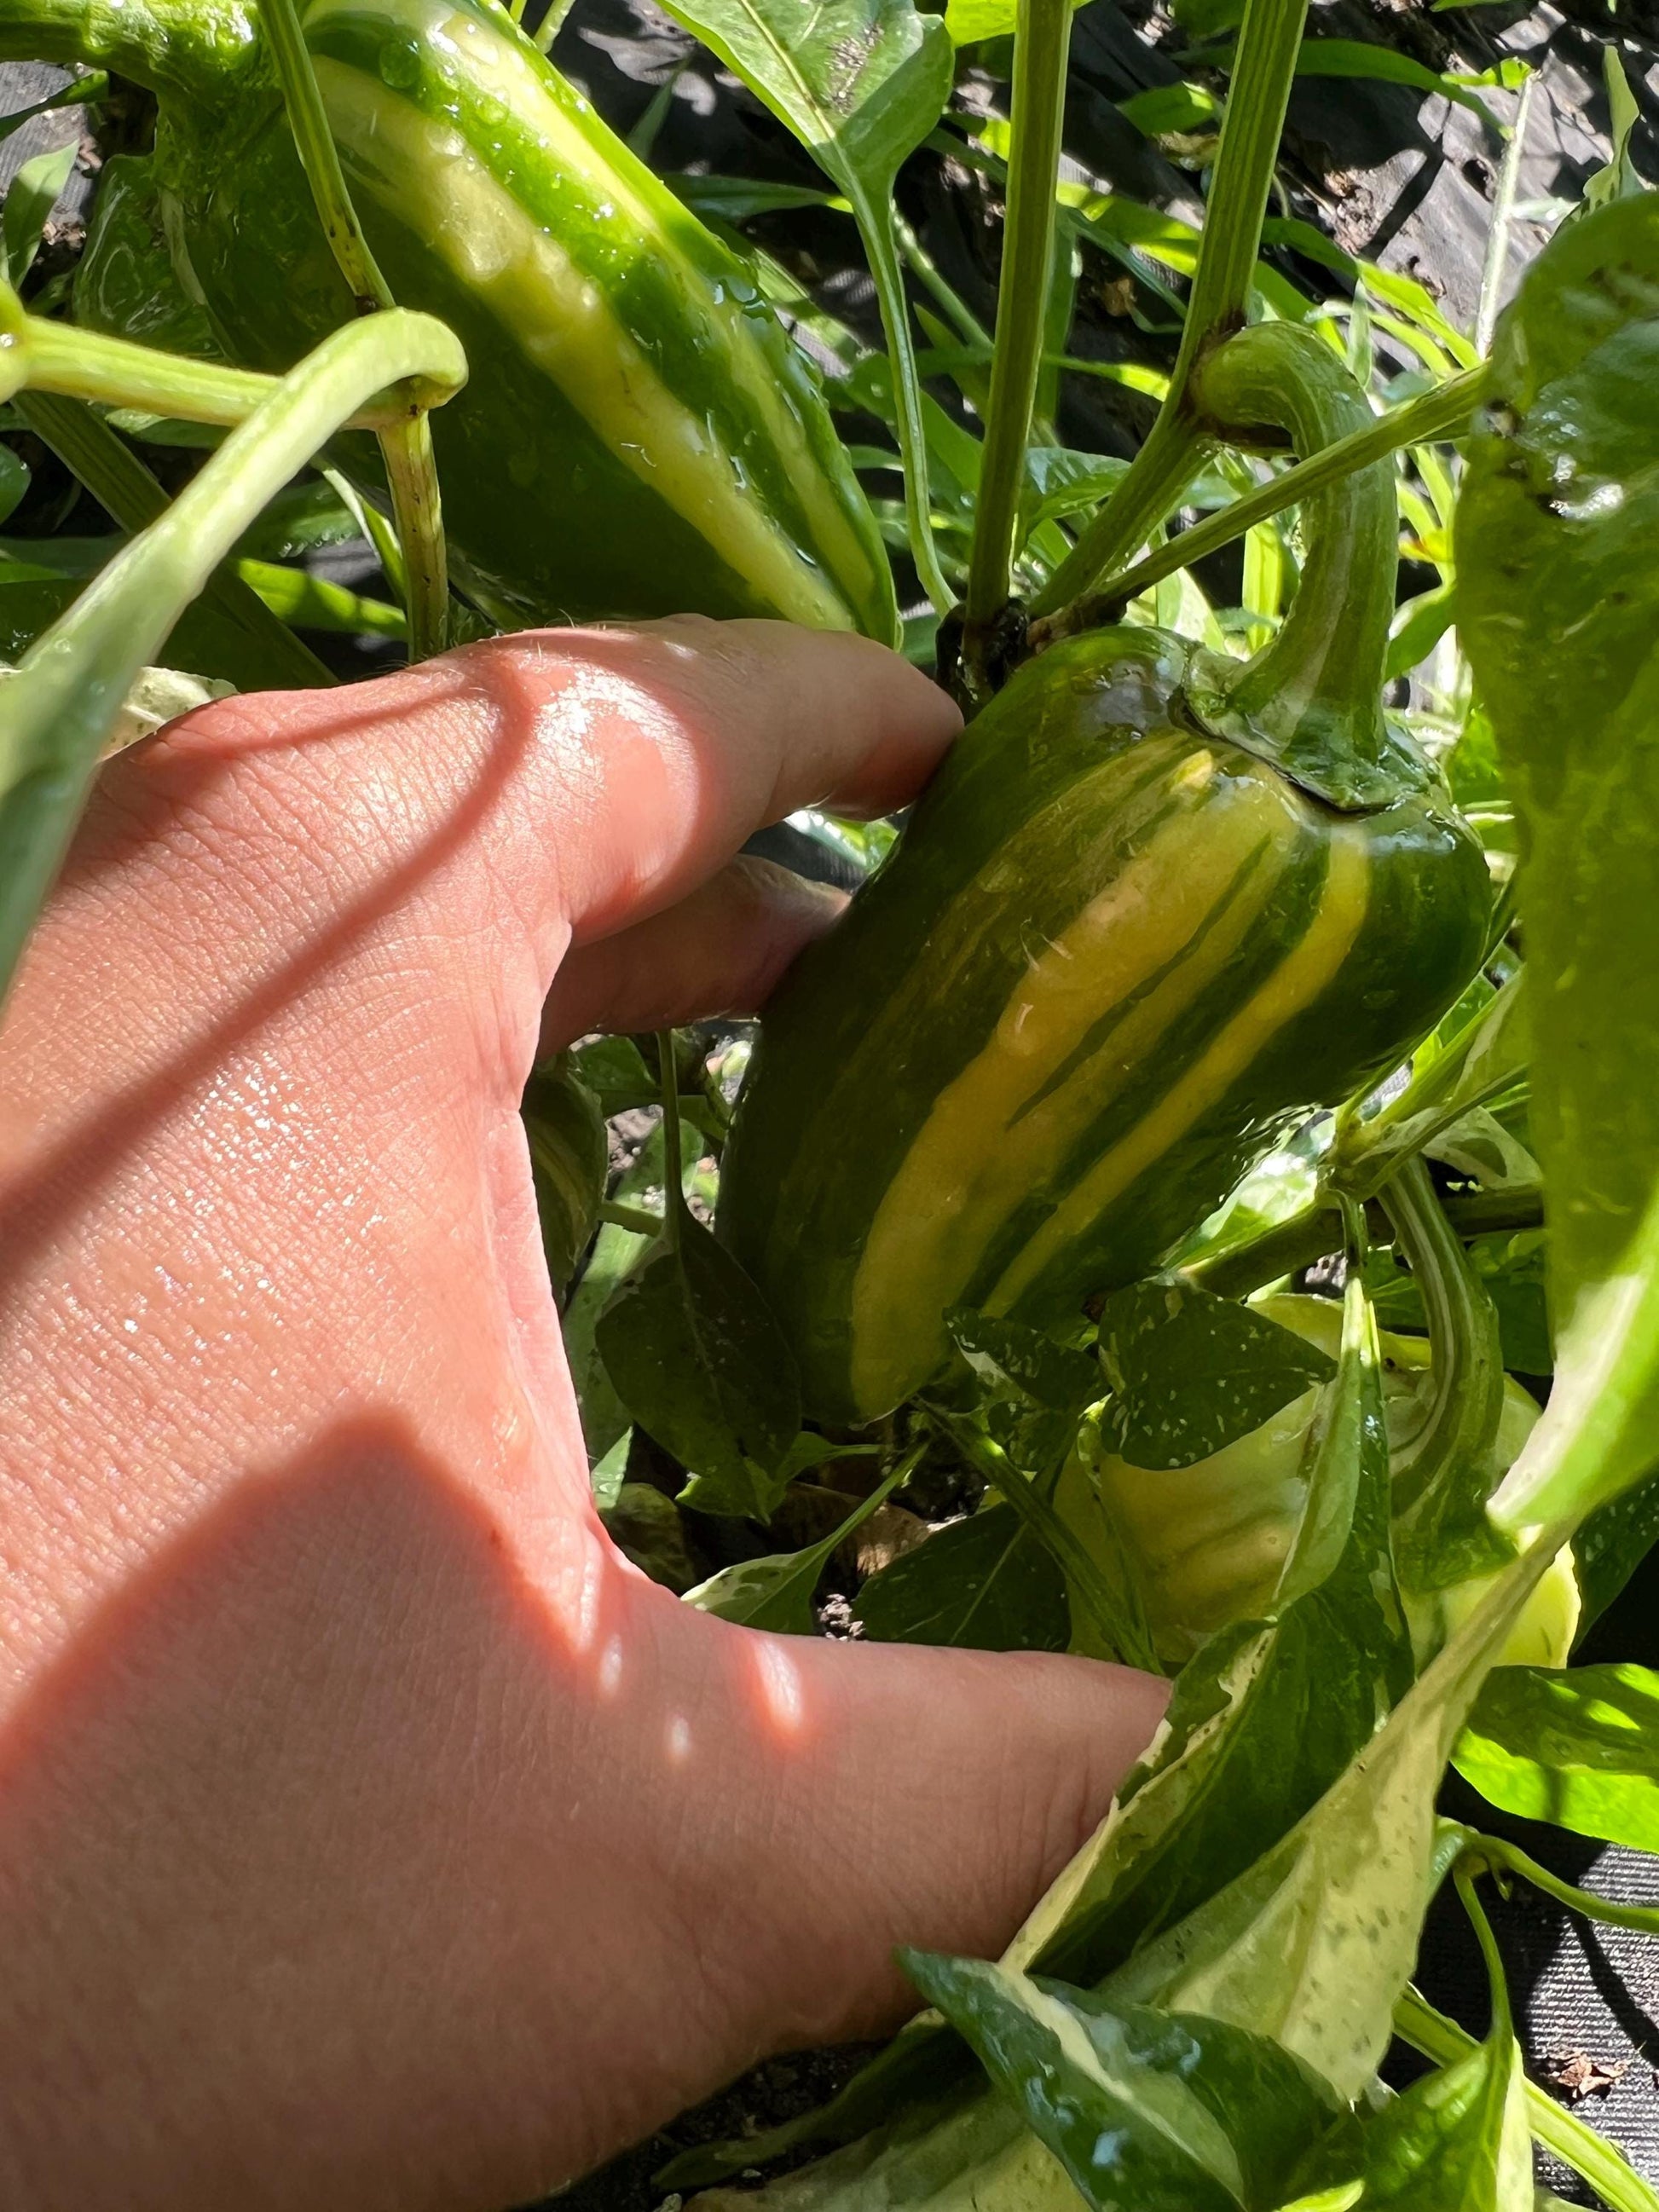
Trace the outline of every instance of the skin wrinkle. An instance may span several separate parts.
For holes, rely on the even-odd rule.
[[[25,2212],[213,2211],[493,2212],[580,2169],[769,2048],[890,2018],[905,2007],[892,1942],[994,1950],[1047,1875],[1060,1768],[1088,1767],[1092,1808],[1147,1732],[1162,1693],[1086,1662],[798,1644],[758,1697],[752,1638],[681,1605],[620,1559],[597,1524],[511,1102],[568,928],[610,921],[617,1005],[672,985],[679,1019],[751,990],[809,910],[763,875],[720,873],[766,806],[837,793],[860,808],[908,797],[951,734],[951,712],[914,672],[859,641],[689,625],[477,648],[349,695],[228,702],[112,765],[0,1035],[0,1127],[15,1098],[33,1133],[0,1192],[0,1358],[10,1357],[0,1511],[0,2202]],[[606,737],[569,767],[541,711],[549,680],[574,667],[652,703],[657,765],[617,785]],[[615,955],[647,915],[660,917],[649,976]]]

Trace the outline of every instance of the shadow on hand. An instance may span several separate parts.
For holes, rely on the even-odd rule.
[[[684,1992],[672,1997],[665,1932],[628,1915],[628,1894],[658,1844],[628,1806],[582,1805],[568,1788],[572,1761],[597,1797],[581,1731],[622,1725],[649,1687],[639,1668],[602,1680],[627,1595],[620,1571],[600,1577],[578,1652],[483,1507],[431,1462],[400,1422],[348,1420],[286,1466],[251,1476],[82,1625],[64,1657],[16,1709],[0,1743],[0,2198],[20,2207],[105,2203],[117,2146],[123,2206],[176,2205],[502,2203],[569,2177],[550,2170],[548,2147],[635,2125],[630,2109],[586,2112],[611,2044],[670,2046],[689,2032]],[[557,1938],[608,1913],[626,1934],[602,1975]],[[572,1853],[572,1829],[597,1815],[608,1839],[605,1854]],[[585,2068],[550,2071],[548,2054],[571,2046],[577,2021]],[[663,2116],[660,2075],[636,2111],[641,2128]],[[21,2136],[33,2153],[26,2170],[9,2170],[7,2140]]]

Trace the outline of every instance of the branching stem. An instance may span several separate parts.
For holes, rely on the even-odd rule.
[[[1088,590],[1134,553],[1173,507],[1195,470],[1206,441],[1205,427],[1190,404],[1189,383],[1205,355],[1244,321],[1308,0],[1247,0],[1186,319],[1169,396],[1149,437],[1109,501],[1093,518],[1034,605],[1037,614],[1051,614]]]
[[[1041,367],[1055,228],[1055,191],[1072,15],[1071,0],[1019,0],[1012,101],[1012,140],[989,406],[964,611],[963,661],[971,684],[977,684],[989,631],[1006,604],[1030,422]]]

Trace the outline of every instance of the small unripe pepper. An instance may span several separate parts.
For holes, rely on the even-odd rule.
[[[1204,1638],[1238,1620],[1259,1617],[1270,1607],[1308,1493],[1304,1452],[1319,1392],[1316,1386],[1226,1448],[1182,1469],[1149,1474],[1114,1454],[1094,1420],[1086,1420],[1055,1492],[1055,1507],[1087,1543],[1103,1504],[1114,1528],[1132,1547],[1155,1642],[1162,1657],[1173,1665],[1185,1663]],[[1434,1378],[1425,1339],[1382,1334],[1383,1391],[1391,1452],[1402,1490],[1410,1491],[1413,1451],[1431,1413]],[[1579,1620],[1579,1595],[1571,1552],[1564,1549],[1533,1595],[1497,1663],[1565,1665]],[[1427,1661],[1478,1601],[1490,1578],[1474,1574],[1445,1588],[1404,1593],[1419,1666]],[[1335,1357],[1340,1338],[1341,1308],[1329,1299],[1284,1294],[1261,1300],[1258,1310]],[[1487,1468],[1488,1487],[1495,1489],[1539,1419],[1539,1407],[1520,1383],[1506,1378]]]

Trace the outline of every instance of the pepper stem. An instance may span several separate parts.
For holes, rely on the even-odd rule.
[[[1505,1382],[1498,1318],[1491,1298],[1443,1212],[1424,1160],[1416,1155],[1400,1165],[1383,1188],[1382,1200],[1421,1293],[1427,1318],[1432,1365],[1427,1416],[1395,1479],[1395,1559],[1402,1586],[1419,1592],[1490,1571],[1510,1554],[1486,1522],[1486,1502],[1495,1478],[1494,1455],[1504,1401]]]
[[[1311,495],[1301,507],[1304,556],[1293,603],[1274,638],[1247,663],[1200,654],[1187,688],[1190,703],[1210,727],[1272,757],[1290,775],[1337,807],[1353,810],[1388,803],[1399,794],[1405,762],[1384,721],[1381,699],[1384,659],[1395,600],[1397,526],[1391,467],[1382,459]],[[1360,386],[1327,344],[1303,325],[1274,321],[1241,331],[1207,356],[1194,376],[1194,402],[1217,434],[1237,444],[1261,444],[1264,432],[1280,432],[1301,459],[1373,422]]]

